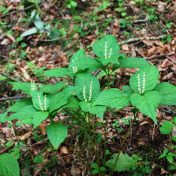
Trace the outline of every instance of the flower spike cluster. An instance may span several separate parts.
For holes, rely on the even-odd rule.
[[[37,93],[37,99],[39,107],[41,111],[46,111],[47,109],[47,101],[46,103],[47,99],[46,95],[44,95],[43,101],[42,103],[42,99],[39,93]],[[32,80],[31,81],[31,90],[33,91],[37,91],[37,87],[35,82]]]
[[[141,94],[145,92],[146,78],[146,74],[147,73],[143,72],[142,79],[142,84],[141,83],[141,79],[139,74],[137,75],[138,85],[138,92]],[[142,85],[142,87],[140,86]]]
[[[41,111],[46,111],[47,110],[46,101],[46,94],[44,97],[43,103],[39,94],[37,94],[37,96],[39,107]]]
[[[78,67],[76,66],[72,66],[73,73],[76,73],[78,71]],[[72,61],[73,63],[78,60],[78,58],[74,58]]]
[[[93,84],[93,81],[91,81],[89,86],[89,90],[88,95],[89,95],[87,99],[87,95],[86,92],[87,88],[86,85],[84,85],[83,90],[83,97],[86,102],[90,101],[89,102],[92,100]]]
[[[108,44],[106,40],[105,45],[104,53],[105,59],[106,59],[110,58],[112,54],[112,49],[111,47],[108,53]]]
[[[30,80],[31,82],[31,90],[35,91],[36,89],[37,91],[37,87],[34,81],[32,79]]]

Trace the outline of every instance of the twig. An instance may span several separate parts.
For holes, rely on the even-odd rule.
[[[18,99],[27,98],[29,96],[25,95],[17,95],[19,96],[10,97],[6,97],[0,98],[0,101],[13,100]]]
[[[9,149],[10,148],[12,147],[10,147],[8,148],[5,148],[0,151],[0,154],[2,154],[8,151]]]
[[[172,60],[169,56],[169,54],[165,56],[169,59],[169,60],[175,64],[176,64],[176,61]],[[173,54],[174,54],[174,53],[173,52]]]
[[[136,48],[134,49],[144,58],[148,58],[146,57],[145,57],[143,53],[139,50]]]
[[[18,80],[12,77],[5,73],[2,73],[1,71],[0,75],[4,76],[10,79],[10,80],[17,81],[18,81]]]
[[[38,42],[50,42],[57,41],[65,37],[59,37],[61,38],[50,39],[46,40],[48,39],[44,40],[38,40]]]
[[[137,19],[139,20],[134,20],[133,23],[144,23],[150,21],[147,19]]]
[[[29,138],[32,134],[32,132],[30,131],[20,136],[16,136],[11,139],[18,141],[20,141],[18,140],[23,141]]]
[[[166,54],[154,55],[150,57],[148,57],[149,60],[163,57],[166,57],[173,62],[175,62],[173,60],[168,57],[168,56],[173,55],[174,55],[174,52],[173,52]]]
[[[155,127],[155,123],[154,126],[152,130],[152,142],[154,139]]]
[[[12,15],[16,13],[24,11],[29,9],[35,6],[34,3],[33,5],[26,7],[26,8],[14,11],[8,13],[0,16],[0,18],[2,18],[6,17],[10,15]]]
[[[146,37],[132,38],[125,41],[119,42],[119,44],[123,44],[136,42],[144,40],[156,40],[161,39],[167,36],[165,35],[160,35],[162,36],[152,37]]]

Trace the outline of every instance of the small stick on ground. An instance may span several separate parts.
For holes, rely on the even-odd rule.
[[[145,40],[158,40],[163,38],[167,36],[165,35],[160,35],[162,36],[152,37],[146,37],[132,38],[125,41],[119,42],[120,45],[123,44],[131,43],[140,41]]]
[[[17,95],[19,96],[10,97],[6,97],[0,98],[0,101],[13,100],[18,99],[27,98],[29,96],[25,95]]]

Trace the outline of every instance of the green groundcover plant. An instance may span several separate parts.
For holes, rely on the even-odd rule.
[[[105,118],[104,115],[107,109],[119,110],[128,106],[134,107],[157,124],[157,108],[162,105],[176,105],[176,86],[166,82],[160,82],[158,68],[147,62],[144,58],[128,57],[121,53],[120,52],[120,47],[113,35],[105,35],[99,40],[95,41],[92,47],[93,48],[94,58],[86,54],[85,50],[81,49],[74,54],[71,58],[67,68],[57,68],[45,71],[44,76],[49,78],[54,77],[60,77],[64,81],[60,81],[54,84],[48,84],[34,83],[32,80],[30,83],[22,82],[9,82],[15,90],[19,90],[28,95],[26,98],[16,101],[5,113],[0,115],[0,122],[15,121],[16,125],[25,124],[31,124],[35,130],[44,120],[48,119],[50,123],[47,127],[46,131],[49,140],[56,150],[66,138],[68,133],[68,126],[63,122],[55,122],[54,119],[59,112],[73,112],[79,116],[85,118],[87,123],[91,123],[91,119],[101,118]],[[130,77],[129,84],[122,87],[122,90],[115,88],[111,88],[112,84],[109,80],[114,75],[116,70],[123,68],[135,68],[136,72]],[[107,84],[102,84],[102,78],[107,78]],[[120,154],[120,157],[125,157],[129,159],[129,156]],[[121,170],[118,165],[115,170]],[[0,163],[2,159],[5,155],[0,157]],[[2,171],[3,165],[0,169],[0,174]],[[132,165],[134,161],[131,158]],[[111,164],[108,161],[108,166]]]

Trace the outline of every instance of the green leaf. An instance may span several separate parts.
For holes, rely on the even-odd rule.
[[[158,82],[159,78],[159,72],[158,70],[155,66],[151,65],[149,66],[147,66],[142,69],[141,69],[135,73],[135,74],[131,76],[130,81],[130,85],[133,90],[137,93],[143,94],[144,93],[154,89],[156,86]]]
[[[22,100],[17,100],[16,103],[11,106],[8,110],[8,112],[17,112],[22,111],[20,110],[27,106],[30,105],[32,105],[32,103],[30,99],[20,99]]]
[[[95,105],[102,105],[107,106],[111,108],[120,109],[128,105],[129,104],[129,100],[128,96],[118,89],[114,88],[110,88],[112,89],[105,90],[102,92],[100,94],[94,104]]]
[[[49,114],[48,112],[38,111],[40,112],[36,112],[33,116],[32,122],[34,126],[33,128],[35,128],[41,124],[44,120],[46,120]]]
[[[18,112],[11,115],[7,118],[7,121],[10,121],[16,119],[23,120],[27,119],[31,119],[36,112],[36,111],[32,105],[29,105],[27,106],[22,109],[20,109],[22,110]]]
[[[126,58],[122,57],[120,58],[119,59],[120,64],[119,67],[122,68],[144,68],[144,67],[149,65],[149,63],[143,58],[138,58],[132,57]]]
[[[32,83],[18,82],[8,82],[13,86],[13,90],[20,90],[24,93],[26,94],[30,94],[31,84]]]
[[[44,26],[44,23],[41,19],[38,14],[35,16],[35,18],[34,23],[36,28],[40,31],[43,30]]]
[[[133,88],[132,90],[130,86],[122,86],[122,91],[129,97],[133,94],[134,94]]]
[[[152,91],[148,92],[143,95],[137,94],[133,94],[130,98],[132,105],[139,109],[143,114],[149,117],[156,123],[157,123],[156,115],[157,113],[157,108],[159,105],[161,101],[161,96],[159,92],[155,91]]]
[[[103,1],[97,9],[96,7],[94,13],[99,13],[97,12],[104,11],[111,3],[109,1]]]
[[[111,157],[113,158],[109,160],[106,162],[106,165],[114,171],[122,172],[125,171],[129,171],[138,164],[136,163],[138,162],[127,154],[123,154],[121,151],[120,154],[115,154]]]
[[[162,99],[160,104],[163,105],[176,105],[176,86],[173,85],[167,82],[163,82],[163,83],[158,84],[156,88],[154,89],[160,92],[162,96]]]
[[[43,85],[40,90],[40,91],[44,93],[56,93],[62,89],[66,84],[65,82],[59,82],[55,84],[51,84]]]
[[[79,104],[81,108],[84,112],[88,112],[94,114],[98,117],[103,118],[104,113],[106,109],[106,107],[104,106],[96,106],[92,104],[94,103],[90,103],[83,101],[79,103]]]
[[[22,38],[25,37],[32,35],[37,33],[38,31],[36,27],[32,27],[34,28],[31,28],[22,33],[21,36]]]
[[[49,112],[52,112],[61,108],[68,102],[68,99],[71,95],[71,89],[67,88],[62,91],[58,93],[51,97],[50,102]]]
[[[169,121],[165,121],[163,122],[162,123],[162,124],[160,128],[160,132],[163,134],[170,134],[172,131],[175,125],[171,122]]]
[[[43,92],[40,92],[35,90],[31,90],[32,101],[35,108],[40,111],[47,111],[47,110],[49,107],[50,102],[48,98],[47,99],[47,95],[43,95]]]
[[[81,70],[90,69],[92,71],[93,71],[101,67],[101,65],[97,60],[92,58],[89,56],[87,56],[84,50],[85,49],[81,49],[79,50],[71,57],[69,67],[68,67],[70,71],[73,71],[71,72],[76,73]]]
[[[68,98],[68,103],[63,107],[65,108],[72,109],[70,110],[75,110],[75,111],[79,109],[80,107],[79,106],[79,102],[77,98],[72,96]]]
[[[0,123],[4,123],[8,121],[7,113],[3,113],[5,114],[0,114]]]
[[[84,100],[85,101],[90,102],[96,99],[100,92],[100,87],[99,82],[96,77],[93,76],[89,74],[83,73],[84,74],[79,74],[75,80],[75,88],[76,94],[80,100]]]
[[[52,123],[48,126],[47,127],[47,135],[49,140],[55,149],[57,149],[60,145],[65,139],[67,136],[68,131],[66,126],[65,126],[60,123]]]
[[[55,69],[48,70],[44,72],[44,76],[49,77],[62,77],[67,76],[72,77],[73,75],[73,73],[67,68],[53,68]]]
[[[49,34],[49,38],[52,39],[59,39],[60,36],[61,38],[61,33],[59,29],[55,27],[53,27],[50,32]]]
[[[14,155],[8,154],[7,153],[5,154],[0,155],[0,175],[3,176],[20,176],[19,165],[17,161],[13,156]]]
[[[120,63],[118,61],[118,53],[120,49],[120,48],[115,37],[111,35],[105,35],[104,37],[99,40],[95,41],[93,45],[93,51],[96,55],[97,56],[99,57],[99,61],[104,65],[106,65],[110,63],[116,64]]]
[[[43,155],[42,157],[41,153],[39,156],[38,154],[35,158],[34,156],[33,162],[36,163],[43,163],[45,159]]]

